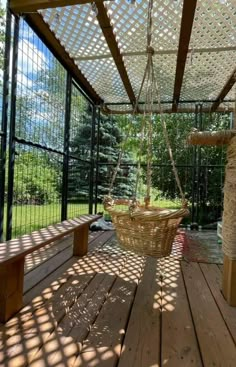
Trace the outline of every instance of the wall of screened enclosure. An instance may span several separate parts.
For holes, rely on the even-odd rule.
[[[5,175],[4,194],[4,206],[2,199],[0,208],[1,218],[1,238],[10,239],[68,218],[75,217],[85,213],[92,212],[92,203],[90,195],[91,187],[90,181],[91,171],[91,138],[95,107],[88,101],[68,73],[23,19],[15,19],[12,15],[11,19],[14,32],[9,39],[13,41],[11,47],[11,76],[10,80],[11,92],[11,103],[8,110],[8,121],[7,125],[8,139],[7,150],[3,143],[5,142],[4,118],[0,134],[1,144],[1,163],[6,154],[6,172],[1,164],[0,175],[2,184]],[[0,88],[0,107],[2,113],[3,95],[7,93],[2,82]],[[1,63],[1,74],[4,69]]]
[[[1,240],[21,235],[68,218],[72,218],[82,214],[103,211],[102,200],[108,191],[119,153],[126,136],[130,136],[124,146],[124,152],[112,193],[114,197],[130,198],[134,195],[136,180],[138,159],[141,166],[137,197],[141,201],[146,195],[147,145],[146,140],[141,144],[141,128],[143,116],[119,115],[104,115],[99,113],[99,108],[93,105],[79,88],[71,76],[63,67],[23,19],[16,19],[9,14],[7,25],[5,15],[4,26],[0,26],[0,74],[0,110],[2,118],[0,127],[0,236]],[[230,128],[231,116],[228,112],[214,114],[202,113],[202,105],[197,103],[195,113],[164,115],[173,152],[181,183],[191,210],[191,214],[186,223],[196,222],[205,226],[215,222],[221,217],[222,211],[224,174],[226,157],[226,147],[191,147],[186,144],[186,137],[194,127],[200,130],[220,130]],[[160,207],[175,208],[181,205],[179,192],[175,181],[159,115],[153,117],[153,128],[152,203]],[[5,36],[5,28],[8,33],[6,44],[2,40]]]

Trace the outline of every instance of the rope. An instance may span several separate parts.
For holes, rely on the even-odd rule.
[[[108,195],[108,196],[112,196],[111,195],[113,188],[117,175],[121,162],[125,150],[125,146],[129,138],[131,130],[131,123],[129,127],[128,133],[125,139],[123,140],[121,149],[119,152],[117,163],[116,167],[113,173],[109,188]],[[137,110],[139,100],[144,84],[148,70],[148,65],[147,63],[145,70],[141,85],[139,93],[137,98],[135,104],[132,116],[134,116]],[[135,197],[137,193],[138,182],[140,180],[138,179],[139,173],[137,172],[136,184],[135,189]],[[143,138],[141,143],[142,145],[143,147]],[[144,131],[143,129],[143,133],[144,135]],[[140,164],[141,166],[141,161]]]
[[[111,195],[113,189],[114,183],[116,179],[117,175],[121,162],[125,149],[125,146],[129,138],[131,131],[131,123],[129,126],[128,132],[124,140],[123,140],[121,148],[118,155],[118,158],[116,167],[113,173],[109,188],[108,192],[108,196],[112,196]]]
[[[177,169],[175,163],[173,156],[172,148],[171,147],[167,130],[166,123],[163,119],[162,123],[163,125],[163,130],[166,142],[166,144],[168,148],[169,155],[171,162],[172,168],[179,191],[181,196],[182,206],[185,207],[187,206],[187,202],[185,198],[184,192],[183,192]]]
[[[149,0],[148,7],[148,14],[147,31],[147,46],[150,46],[151,45],[152,37],[152,16],[153,4],[153,0]]]
[[[179,177],[178,171],[176,167],[170,142],[166,124],[165,120],[161,117],[163,117],[161,104],[160,99],[160,94],[158,86],[155,79],[155,87],[158,99],[158,103],[159,109],[160,119],[163,127],[163,131],[166,143],[168,150],[169,155],[176,183],[180,193],[182,205],[183,209],[187,207],[187,202]]]
[[[151,191],[152,181],[152,121],[153,99],[153,91],[154,73],[153,66],[152,57],[154,53],[154,50],[152,46],[152,39],[153,25],[152,18],[153,4],[153,0],[149,0],[148,7],[147,37],[147,83],[145,111],[149,113],[147,125],[147,173],[146,177],[147,181],[146,186],[147,184],[146,196],[144,200],[146,208],[149,206],[150,202]]]
[[[144,141],[144,132],[146,123],[145,119],[145,115],[144,113],[142,120],[141,130],[140,139],[140,147],[138,155],[138,165],[137,169],[136,178],[135,189],[134,196],[137,197],[138,187],[140,177],[141,169],[141,161],[143,149]]]
[[[152,182],[152,136],[153,132],[152,125],[152,121],[153,113],[152,115],[153,105],[153,75],[152,54],[150,51],[148,55],[149,59],[149,74],[148,89],[147,93],[148,103],[147,102],[149,113],[147,127],[148,131],[147,132],[147,188],[145,202],[147,208],[150,203],[150,198]]]
[[[178,173],[175,163],[167,130],[166,123],[162,118],[162,110],[160,100],[160,95],[155,76],[153,60],[154,50],[152,46],[152,40],[153,24],[152,20],[153,0],[149,0],[148,7],[147,36],[147,62],[139,93],[133,111],[133,115],[136,113],[138,104],[145,81],[147,77],[145,105],[144,115],[141,127],[141,143],[139,153],[135,187],[135,198],[137,195],[141,169],[141,160],[144,141],[144,132],[146,127],[148,129],[147,134],[147,188],[145,202],[145,206],[148,207],[150,203],[150,197],[152,182],[152,162],[153,154],[152,147],[153,143],[152,139],[153,133],[152,121],[153,113],[153,102],[154,92],[156,92],[158,99],[160,118],[162,123],[164,135],[168,149],[174,175],[181,197],[183,207],[186,207],[187,204],[184,193],[182,189]],[[108,195],[110,196],[112,191],[124,151],[126,143],[130,135],[131,127],[130,128],[126,138],[123,142],[121,150],[119,153],[117,165],[112,177]],[[149,120],[147,124],[146,120],[147,112],[149,115]]]
[[[108,196],[112,196],[111,195],[113,188],[117,175],[121,162],[124,152],[126,144],[130,135],[131,130],[131,126],[125,139],[122,144],[122,147],[119,153],[116,167],[113,173],[109,188],[108,195]],[[149,0],[148,11],[148,16],[147,37],[147,44],[149,47],[151,43],[152,33],[152,16],[153,0]],[[138,104],[141,94],[145,81],[147,75],[150,71],[150,53],[148,53],[148,61],[145,70],[141,85],[138,96],[136,100],[135,105],[133,111],[133,117],[136,112],[137,112]],[[139,160],[139,166],[137,172],[136,182],[135,189],[135,196],[137,195],[137,191],[140,174],[140,169],[141,163]],[[149,51],[151,50],[148,51],[148,47],[147,46],[147,52],[151,52]],[[143,145],[143,140],[142,142],[142,147]]]

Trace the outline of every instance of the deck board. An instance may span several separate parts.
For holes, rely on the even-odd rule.
[[[222,274],[219,268],[215,265],[204,264],[200,264],[200,265],[209,287],[218,306],[224,320],[231,334],[236,346],[236,307],[230,307],[225,300],[221,291],[222,285]]]
[[[202,366],[201,358],[195,333],[195,328],[193,323],[188,301],[186,295],[186,291],[182,275],[180,262],[169,258],[164,260],[164,269],[165,271],[162,284],[162,358],[169,367],[181,366],[182,367],[198,367]]]
[[[121,352],[122,341],[133,300],[134,296],[141,273],[143,260],[142,257],[134,256],[128,258],[114,284],[108,297],[91,329],[90,333],[84,343],[82,351],[75,364],[76,367],[83,366],[92,366],[94,362],[94,355],[98,361],[98,365],[109,366],[116,366]]]
[[[70,259],[72,255],[71,247],[68,247],[54,256],[54,261],[46,261],[44,262],[44,266],[39,266],[35,268],[30,272],[25,275],[24,280],[24,293],[28,292],[31,289],[41,282],[41,280],[45,278],[51,273],[62,265],[65,261]]]
[[[97,247],[101,246],[105,242],[111,237],[111,233],[104,233],[98,238],[92,237],[91,251],[88,257],[80,259],[74,257],[70,260],[66,262],[66,270],[62,267],[56,271],[57,274],[52,273],[50,277],[42,280],[42,286],[38,286],[34,288],[34,292],[35,297],[31,300],[29,296],[30,301],[18,314],[7,322],[4,326],[0,327],[0,331],[1,339],[5,340],[15,334],[23,327],[24,323],[31,319],[34,312],[41,307],[52,298],[61,287],[66,284],[70,277],[78,273],[82,274],[93,273],[93,274],[101,269],[100,264],[100,257],[98,258],[93,251]],[[8,348],[8,344],[1,343],[0,339],[0,354],[4,348]],[[55,262],[55,257],[50,259],[51,264]],[[41,267],[44,268],[46,264],[44,262]]]
[[[183,262],[182,264],[183,272],[191,308],[193,316],[198,339],[201,351],[202,358],[205,366],[211,366],[220,367],[224,366],[231,367],[235,366],[236,358],[236,349],[233,341],[209,288],[201,271],[199,264],[195,263],[187,263]]]
[[[31,366],[49,366],[54,364],[59,358],[61,364],[65,363],[64,357],[66,353],[64,347],[68,348],[70,343],[70,353],[79,351],[79,342],[84,340],[82,338],[87,336],[89,329],[99,310],[104,302],[105,298],[111,287],[124,262],[123,258],[119,260],[105,254],[98,257],[95,253],[94,256],[90,256],[79,260],[80,264],[77,271],[80,275],[78,280],[72,275],[72,283],[81,281],[81,274],[83,277],[82,286],[85,288],[83,294],[77,290],[73,290],[73,287],[64,290],[61,288],[59,292],[53,297],[51,304],[51,311],[58,324],[58,325],[42,345],[38,346],[38,350],[31,362]],[[70,356],[67,362],[69,366],[76,357],[76,354]],[[77,327],[76,339],[69,335]],[[90,280],[89,285],[86,279],[90,274]],[[59,348],[54,348],[57,342]],[[105,268],[108,273],[103,272]],[[77,348],[74,348],[76,342]],[[81,266],[84,262],[85,266]],[[89,269],[86,265],[90,265]],[[68,282],[64,285],[67,286]],[[66,342],[68,340],[68,345]],[[92,269],[91,267],[92,260]]]
[[[73,306],[68,312],[65,316],[61,323],[59,321],[58,327],[54,329],[50,335],[47,340],[38,351],[31,362],[31,366],[40,366],[44,365],[47,366],[54,365],[55,361],[59,359],[61,364],[63,363],[63,358],[66,353],[65,346],[69,344],[71,345],[70,353],[71,353],[70,357],[67,361],[67,366],[74,362],[77,354],[81,350],[80,346],[77,342],[73,337],[69,337],[69,333],[72,326],[83,312],[87,305],[89,297],[97,296],[103,282],[104,278],[104,274],[99,274],[94,277],[87,287],[82,295],[78,297],[77,301]],[[54,315],[56,311],[56,303],[53,310]],[[76,345],[76,348],[73,347]],[[57,343],[57,347],[55,347]],[[63,340],[65,343],[64,345]]]
[[[157,259],[151,258],[145,258],[143,272],[136,294],[127,330],[124,341],[120,360],[118,366],[121,367],[138,367],[145,366],[160,367],[160,317],[161,295],[161,288],[159,280],[159,263]]]
[[[64,238],[66,239],[56,241],[56,242],[49,244],[29,254],[25,257],[25,265],[24,269],[26,274],[36,268],[40,266],[51,257],[59,253],[70,246],[71,246],[72,242],[72,236],[70,235],[66,237]]]
[[[117,247],[115,238],[111,240],[113,232],[90,234],[89,254],[82,258],[73,257],[71,249],[67,242],[69,238],[65,239],[65,243],[51,250],[47,249],[47,255],[36,253],[36,259],[30,259],[26,276],[25,306],[16,316],[0,327],[0,367],[47,367],[51,366],[62,367],[97,367],[188,367],[213,366],[234,367],[236,363],[236,309],[228,306],[221,293],[221,267],[214,264],[202,264],[180,261],[181,256],[171,256],[165,259],[144,258],[124,251]],[[61,265],[58,261],[64,251],[70,250],[71,254],[64,258]],[[38,277],[32,281],[31,277]]]
[[[46,261],[38,268],[32,270],[31,274],[26,274],[24,285],[25,292],[24,297],[24,304],[26,304],[34,298],[55,280],[56,281],[61,274],[72,266],[77,263],[77,259],[72,256],[72,236],[71,239],[71,247],[62,254],[66,256],[56,255],[51,257]],[[109,232],[101,233],[98,232],[90,234],[89,239],[89,256],[96,250],[102,246],[110,239],[113,233]],[[59,260],[63,263],[58,266]],[[32,283],[34,282],[36,286],[32,287]],[[31,275],[34,280],[31,280]],[[33,278],[36,277],[36,280]]]

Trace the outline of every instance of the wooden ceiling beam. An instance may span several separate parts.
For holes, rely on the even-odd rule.
[[[10,9],[11,9],[13,13],[17,14],[30,13],[35,12],[40,9],[44,9],[60,7],[75,5],[81,5],[93,2],[102,2],[106,0],[10,0]]]
[[[236,67],[232,73],[221,91],[216,99],[216,101],[212,104],[211,111],[211,112],[215,112],[216,111],[218,107],[227,95],[232,88],[236,81]]]
[[[181,91],[184,74],[187,57],[191,35],[194,17],[196,8],[197,0],[184,0],[183,3],[182,18],[181,23],[179,43],[177,58],[174,89],[172,111],[177,112]]]
[[[74,79],[83,90],[88,97],[95,103],[103,103],[103,101],[93,88],[77,66],[74,61],[69,55],[64,48],[56,38],[54,34],[50,29],[47,23],[45,23],[42,16],[37,13],[32,14],[28,14],[25,19],[39,37],[45,44],[54,55],[61,63],[71,74]]]
[[[194,49],[194,55],[197,53],[216,53],[221,52],[236,51],[236,47],[234,46],[230,47],[204,48],[200,48]],[[113,58],[111,54],[104,54],[102,55],[79,56],[74,58],[74,59],[80,61],[96,60]],[[155,51],[153,56],[164,55],[177,55],[178,51],[179,50],[158,50],[156,51]],[[147,51],[135,51],[131,52],[124,52],[120,55],[124,56],[128,56],[130,57],[137,56],[143,56],[147,55]],[[193,50],[188,50],[188,54],[189,53]]]
[[[98,10],[97,17],[99,24],[107,43],[115,63],[126,91],[130,100],[133,105],[135,104],[136,98],[129,79],[127,71],[124,64],[123,58],[120,51],[118,44],[116,40],[110,20],[103,2],[98,2],[96,5]]]
[[[131,109],[126,111],[118,110],[111,110],[108,106],[104,105],[103,105],[101,109],[103,113],[107,114],[120,115],[132,114],[134,112]],[[195,109],[193,108],[179,108],[176,113],[195,113]],[[225,108],[219,108],[214,112],[221,113],[227,113],[232,112],[235,110],[231,107],[226,110]],[[173,113],[172,109],[167,109],[163,108],[162,113],[168,114],[172,114]],[[206,113],[210,113],[211,111],[207,108],[203,107],[202,112]],[[144,111],[140,111],[140,110],[135,114],[144,114]],[[159,112],[157,111],[151,112],[155,115],[156,113],[158,116]]]

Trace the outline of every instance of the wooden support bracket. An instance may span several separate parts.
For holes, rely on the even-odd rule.
[[[23,294],[24,272],[24,257],[19,260],[0,267],[0,322],[5,322],[23,306]]]
[[[88,224],[84,224],[84,225],[80,227],[74,231],[74,236],[73,251],[73,255],[81,257],[87,254],[88,248],[88,242],[89,230],[89,226]]]

